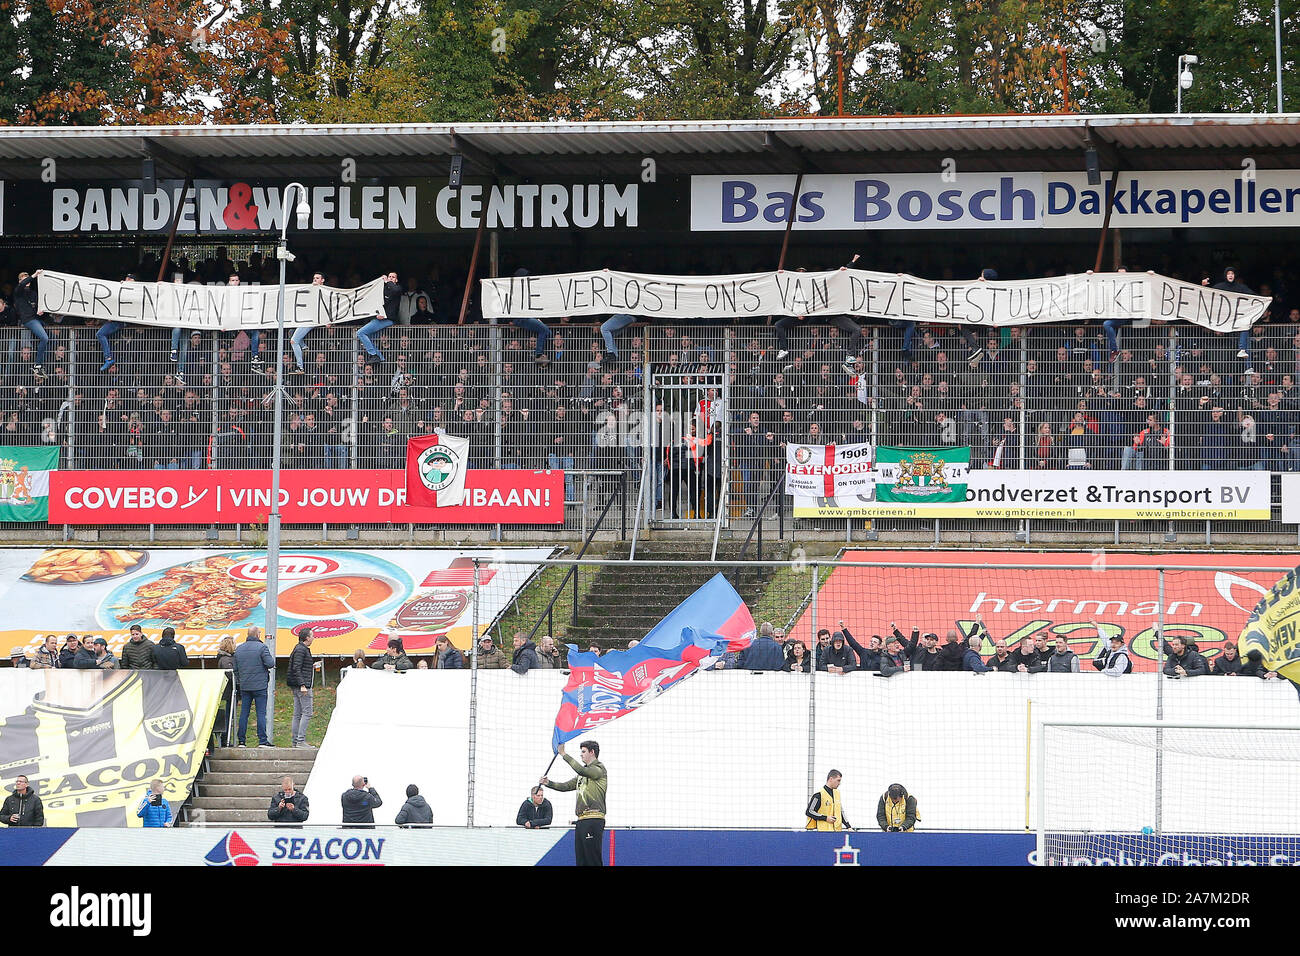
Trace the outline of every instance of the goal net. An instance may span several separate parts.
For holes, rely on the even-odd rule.
[[[1037,862],[1041,865],[1291,865],[1300,863],[1300,726],[1151,722],[1043,722],[1040,733]]]

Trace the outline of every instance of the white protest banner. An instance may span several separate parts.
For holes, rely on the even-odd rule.
[[[817,445],[797,445],[792,443],[787,445],[787,456],[785,494],[796,498],[858,494],[874,484],[873,463],[873,449],[870,443]]]
[[[670,276],[604,271],[482,279],[483,316],[509,319],[552,316],[588,316],[628,313],[653,319],[761,318],[770,315],[805,316],[853,315],[889,320],[992,327],[1073,322],[1100,319],[1143,319],[1190,322],[1218,332],[1243,331],[1260,319],[1271,301],[1269,297],[1230,293],[1149,273],[1099,273],[1014,281],[931,281],[904,274],[871,272],[846,268],[827,272],[772,272],[710,276]]]
[[[1113,471],[1094,471],[1086,469],[1007,471],[986,469],[970,471],[966,477],[966,501],[931,504],[876,502],[871,491],[854,497],[811,496],[794,500],[794,517],[862,517],[1098,519],[1153,520],[1268,520],[1270,516],[1270,474],[1262,471],[1171,471],[1164,469]]]
[[[208,286],[195,283],[119,282],[44,270],[37,280],[39,306],[45,313],[170,328],[225,330],[276,328],[279,285]],[[378,278],[351,290],[301,284],[285,285],[285,327],[313,326],[371,319],[383,312],[383,278]]]

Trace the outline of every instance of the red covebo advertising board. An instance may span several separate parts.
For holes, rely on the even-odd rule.
[[[564,520],[563,471],[468,470],[464,498],[460,506],[416,507],[405,505],[405,472],[401,470],[286,470],[281,473],[281,518],[286,523],[403,523],[562,524]],[[69,525],[265,523],[270,499],[270,473],[265,470],[171,471],[63,471],[50,473],[49,522]]]

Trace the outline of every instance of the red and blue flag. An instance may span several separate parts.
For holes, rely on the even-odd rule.
[[[564,689],[553,735],[553,749],[597,726],[634,711],[729,651],[739,651],[748,646],[756,630],[749,608],[720,572],[660,621],[634,648],[598,654],[579,651],[575,645],[569,645],[568,664],[571,675]]]

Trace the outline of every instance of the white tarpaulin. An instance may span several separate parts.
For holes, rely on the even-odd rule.
[[[787,456],[785,494],[802,498],[814,498],[861,494],[874,487],[873,448],[869,443],[817,445],[797,445],[792,443],[787,445]]]
[[[148,282],[118,282],[45,270],[37,280],[39,306],[45,313],[172,328],[216,329],[225,330],[276,328],[279,285],[218,286]],[[310,326],[372,319],[383,312],[383,278],[377,278],[352,290],[303,284],[285,285],[285,327]]]
[[[1073,322],[1100,319],[1142,319],[1190,322],[1218,332],[1242,331],[1258,321],[1272,301],[1269,297],[1224,292],[1151,273],[1102,273],[1010,281],[931,281],[904,274],[845,269],[827,272],[770,272],[713,276],[670,276],[601,271],[481,280],[483,315],[496,318],[571,317],[629,313],[653,319],[762,318],[771,315],[804,316],[854,315],[879,319],[992,327]]]

